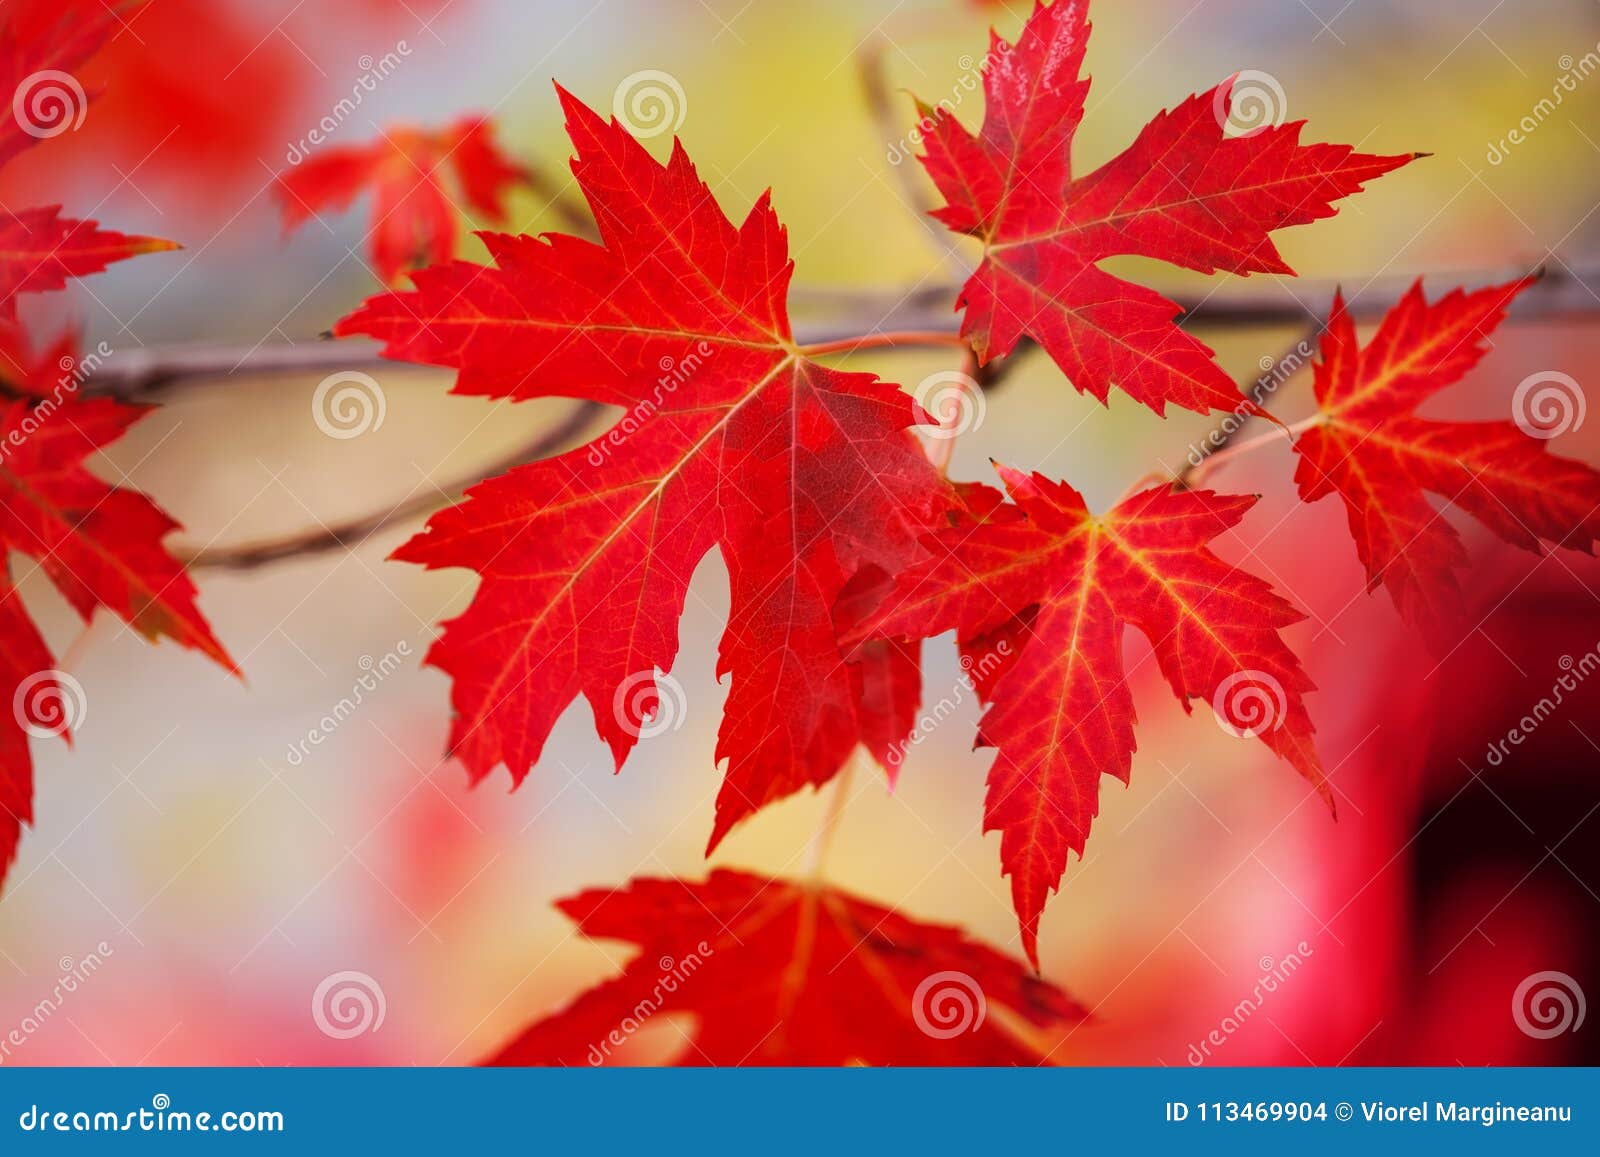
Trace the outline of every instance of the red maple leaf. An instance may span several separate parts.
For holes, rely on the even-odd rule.
[[[110,263],[145,253],[173,250],[180,247],[173,242],[148,237],[128,235],[99,229],[97,222],[61,218],[59,205],[12,212],[0,210],[0,319],[13,319],[16,314],[17,294],[64,289],[67,279],[103,271]]]
[[[1416,408],[1441,390],[1460,381],[1481,360],[1511,301],[1537,279],[1529,278],[1469,293],[1457,289],[1430,306],[1418,281],[1390,313],[1364,349],[1341,296],[1335,300],[1313,381],[1321,421],[1299,437],[1296,482],[1307,503],[1336,493],[1346,506],[1350,528],[1372,589],[1385,585],[1404,619],[1419,625],[1435,647],[1448,648],[1463,605],[1456,571],[1469,561],[1457,532],[1428,499],[1429,492],[1474,516],[1507,543],[1537,551],[1544,542],[1590,552],[1600,535],[1600,474],[1585,464],[1548,453],[1548,438],[1561,429],[1540,428],[1538,393],[1523,393],[1517,421],[1461,422],[1417,418]],[[1548,375],[1549,401],[1559,406],[1581,404],[1581,395],[1563,391],[1560,375]]]
[[[0,164],[32,145],[68,129],[83,116],[88,96],[70,72],[94,54],[122,19],[115,8],[94,0],[16,0],[0,12],[0,92],[13,94],[12,115],[0,118]],[[67,279],[104,270],[109,263],[143,253],[178,248],[172,242],[100,230],[95,222],[61,218],[59,206],[18,210],[0,209],[0,319],[15,318],[17,294],[61,289]]]
[[[1205,544],[1240,521],[1256,499],[1155,488],[1127,498],[1106,515],[1094,516],[1068,485],[998,467],[1017,509],[990,502],[984,516],[939,533],[933,556],[901,573],[896,592],[864,627],[864,634],[926,636],[955,629],[968,669],[984,671],[979,687],[993,704],[981,721],[978,743],[997,750],[988,780],[984,830],[998,830],[1027,954],[1037,965],[1037,924],[1048,895],[1057,888],[1071,851],[1081,855],[1098,806],[1101,775],[1128,781],[1134,749],[1134,709],[1121,654],[1122,630],[1130,623],[1149,638],[1159,668],[1181,701],[1205,698],[1231,728],[1257,736],[1327,794],[1302,696],[1313,686],[1278,632],[1304,617],[1261,580],[1222,561]]]
[[[369,188],[374,196],[371,252],[378,276],[385,284],[394,284],[405,270],[448,260],[455,255],[458,234],[457,217],[461,205],[497,224],[506,220],[505,197],[515,185],[527,179],[527,170],[506,157],[494,142],[489,118],[471,115],[440,131],[427,131],[401,125],[388,130],[380,140],[367,145],[329,148],[278,175],[277,186],[285,230],[291,230],[322,210],[341,210]]]
[[[236,674],[238,670],[195,605],[196,591],[186,571],[161,545],[161,538],[179,527],[141,492],[107,484],[86,470],[85,460],[115,441],[151,408],[79,397],[73,341],[64,337],[38,356],[30,354],[14,325],[0,325],[0,551],[30,556],[86,623],[97,607],[107,607],[148,638],[166,636],[202,652]],[[6,565],[0,575],[0,697],[10,709],[0,713],[0,884],[15,853],[21,824],[31,821],[32,769],[26,734],[67,734],[72,712],[49,650],[23,607]]]
[[[616,1060],[618,1051],[658,1014],[696,1018],[678,1062],[685,1065],[1038,1065],[1048,1052],[1048,1033],[1083,1021],[1085,1012],[1060,990],[1028,973],[1018,962],[969,939],[957,928],[921,923],[833,888],[719,870],[702,884],[675,879],[636,879],[624,890],[594,890],[557,904],[591,938],[622,940],[638,946],[638,954],[619,976],[581,995],[564,1010],[531,1026],[488,1062],[497,1065],[596,1065]]]
[[[1015,46],[994,35],[985,67],[986,114],[980,135],[971,135],[947,109],[920,107],[927,151],[922,163],[949,203],[934,214],[954,231],[982,239],[985,255],[957,302],[965,311],[962,331],[984,362],[1008,354],[1025,334],[1045,347],[1076,388],[1104,402],[1113,384],[1160,414],[1168,402],[1196,411],[1256,410],[1215,362],[1212,350],[1175,326],[1180,309],[1160,294],[1102,271],[1097,263],[1120,254],[1150,257],[1202,272],[1292,273],[1271,240],[1272,231],[1331,216],[1334,202],[1419,155],[1371,156],[1341,145],[1299,145],[1302,121],[1229,137],[1232,80],[1155,117],[1126,151],[1089,175],[1073,179],[1070,154],[1090,83],[1080,76],[1089,30],[1087,0],[1060,0],[1050,7],[1037,6]]]
[[[619,766],[660,704],[655,672],[671,670],[690,574],[710,549],[719,547],[731,575],[732,601],[718,668],[733,677],[716,753],[728,765],[711,844],[757,807],[833,777],[856,744],[887,729],[863,697],[905,716],[905,661],[844,663],[834,627],[836,605],[853,575],[897,572],[938,513],[944,487],[907,428],[922,415],[901,390],[870,375],[827,369],[794,343],[784,301],[792,272],[784,231],[764,195],[738,228],[723,214],[679,144],[663,166],[616,122],[609,123],[563,91],[576,175],[599,224],[603,245],[567,236],[482,235],[496,265],[451,262],[415,273],[416,290],[373,298],[335,330],[383,339],[386,356],[455,367],[457,393],[510,398],[585,397],[624,409],[620,423],[588,446],[475,486],[465,503],[436,515],[395,557],[433,567],[471,567],[484,577],[472,606],[446,626],[429,659],[454,678],[452,747],[476,780],[503,762],[520,783],[560,714],[582,693]]]

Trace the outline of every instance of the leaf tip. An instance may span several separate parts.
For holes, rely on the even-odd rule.
[[[132,254],[144,254],[160,252],[178,251],[184,249],[183,245],[177,242],[165,239],[149,237],[132,238],[133,243],[130,247]]]

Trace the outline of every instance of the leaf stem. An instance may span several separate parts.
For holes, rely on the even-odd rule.
[[[835,779],[833,789],[822,817],[808,844],[804,876],[814,886],[821,882],[828,857],[845,809],[851,798],[850,790],[860,752],[858,748],[847,760],[843,768]]]
[[[956,428],[942,430],[939,436],[930,438],[926,450],[929,460],[942,476],[947,477],[964,415],[958,412],[955,416]],[[969,345],[965,351],[959,374],[971,385],[967,388],[979,394],[983,391],[982,370],[975,352]],[[969,399],[969,405],[982,405],[981,396]],[[933,418],[943,424],[945,419],[942,414],[931,414]]]
[[[1195,487],[1205,478],[1230,461],[1252,453],[1270,444],[1288,443],[1292,445],[1298,435],[1322,423],[1323,417],[1320,412],[1284,428],[1272,430],[1240,443],[1226,447],[1209,456],[1180,479],[1188,487]]]
[[[56,660],[56,670],[70,672],[81,664],[96,628],[105,618],[96,607],[91,610],[89,617],[82,628],[72,641]]]
[[[881,332],[799,346],[800,354],[809,357],[847,353],[880,348],[937,346],[963,348],[967,347],[967,341],[954,331],[922,330]]]

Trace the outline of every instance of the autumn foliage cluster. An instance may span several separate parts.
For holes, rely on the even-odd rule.
[[[1010,884],[1028,967],[945,926],[922,923],[811,878],[775,881],[719,868],[703,881],[643,878],[561,903],[585,934],[637,945],[635,963],[508,1045],[503,1063],[583,1063],[594,1042],[647,997],[696,1018],[691,1063],[1032,1063],[1049,1031],[1082,1019],[1083,1009],[1037,975],[1039,919],[1096,820],[1102,776],[1129,779],[1138,731],[1121,638],[1137,627],[1176,698],[1224,714],[1241,684],[1266,683],[1283,697],[1269,726],[1234,720],[1333,802],[1314,738],[1312,684],[1282,632],[1304,616],[1270,582],[1217,556],[1210,543],[1249,517],[1255,501],[1169,478],[1137,487],[1107,511],[1091,511],[1071,482],[997,464],[998,482],[950,478],[916,434],[936,421],[899,386],[862,369],[859,355],[900,342],[892,333],[806,346],[789,323],[790,241],[765,195],[737,222],[716,202],[680,144],[663,163],[623,126],[558,88],[592,235],[482,233],[490,264],[454,259],[459,207],[500,221],[506,192],[531,176],[496,146],[488,121],[469,116],[440,131],[398,128],[370,146],[325,148],[278,181],[286,226],[371,195],[374,272],[389,287],[336,324],[336,335],[378,338],[387,357],[454,369],[455,393],[509,399],[576,397],[618,408],[620,425],[599,441],[483,481],[396,552],[399,562],[477,572],[477,597],[443,629],[427,660],[451,678],[452,752],[476,782],[503,766],[518,784],[533,770],[556,721],[581,697],[621,770],[659,704],[656,677],[672,670],[690,575],[713,549],[726,563],[732,595],[717,668],[729,691],[712,761],[723,771],[707,855],[762,807],[836,778],[861,748],[892,774],[920,713],[922,640],[953,631],[987,708],[974,741],[994,754],[981,813]],[[1156,114],[1124,151],[1094,172],[1075,173],[1071,153],[1087,94],[1088,0],[1037,6],[1016,41],[990,47],[981,127],[926,106],[923,166],[945,201],[936,218],[971,244],[976,266],[959,294],[960,346],[976,372],[1035,344],[1060,368],[1059,382],[1104,401],[1117,389],[1162,417],[1168,406],[1280,420],[1240,391],[1161,293],[1103,270],[1106,259],[1133,254],[1203,273],[1291,275],[1273,236],[1332,215],[1338,203],[1417,158],[1304,141],[1303,122],[1230,131],[1231,80]],[[1428,496],[1443,499],[1518,547],[1590,550],[1600,534],[1600,474],[1512,422],[1444,422],[1415,416],[1421,403],[1467,376],[1528,279],[1427,300],[1419,282],[1364,344],[1342,300],[1328,302],[1311,415],[1292,424],[1300,498],[1341,502],[1366,575],[1436,649],[1449,649],[1462,609],[1463,545]],[[151,636],[167,635],[233,667],[195,607],[193,584],[158,543],[174,524],[141,495],[97,481],[81,463],[140,416],[137,406],[51,394],[66,338],[34,352],[15,324],[15,299],[168,243],[111,233],[44,207],[0,217],[0,283],[7,433],[0,469],[0,538],[34,559],[84,617],[103,605]],[[81,63],[108,34],[97,4],[8,8],[3,79]],[[949,971],[976,979],[995,1014],[975,1031],[943,1040],[912,1023],[911,997],[926,978]],[[32,795],[26,730],[6,718],[0,743],[0,862],[10,862]],[[10,586],[0,602],[5,697],[55,663]],[[661,996],[657,962],[702,946],[699,976]],[[0,160],[35,143],[0,124]],[[662,366],[687,367],[663,389]]]

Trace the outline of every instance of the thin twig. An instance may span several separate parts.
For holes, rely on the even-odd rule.
[[[252,347],[208,346],[141,347],[116,351],[112,358],[96,369],[81,390],[86,397],[110,396],[122,401],[140,401],[194,381],[221,382],[270,374],[325,373],[396,366],[379,358],[380,343],[364,339],[261,344]]]
[[[850,801],[850,791],[856,765],[861,756],[859,747],[848,757],[844,766],[835,778],[830,796],[822,816],[808,843],[804,876],[813,886],[821,882],[829,855],[846,806]]]
[[[1254,438],[1232,444],[1207,457],[1199,464],[1183,471],[1174,481],[1188,487],[1198,487],[1212,473],[1230,461],[1247,455],[1271,445],[1292,445],[1298,435],[1318,425],[1322,420],[1321,415],[1315,415],[1283,428],[1275,428]]]
[[[897,331],[881,331],[823,342],[806,343],[799,346],[800,354],[809,357],[852,353],[877,349],[936,346],[954,346],[966,348],[967,342],[954,331],[927,330]]]
[[[591,240],[598,239],[598,230],[595,222],[584,203],[567,195],[564,190],[541,169],[533,166],[523,166],[523,176],[526,184],[535,195],[545,199],[547,205],[574,235]]]
[[[933,438],[927,448],[927,455],[941,476],[948,476],[949,467],[954,454],[962,413],[958,410],[955,419],[958,428],[945,431],[943,436]],[[975,389],[982,393],[985,389],[986,373],[969,345],[965,351],[959,373],[963,378],[970,379]],[[945,414],[930,414],[941,425],[945,425]],[[977,399],[964,399],[964,404],[976,404]]]
[[[886,54],[892,42],[880,31],[868,37],[856,52],[856,61],[865,101],[876,131],[887,148],[897,135],[897,121],[887,77]],[[919,179],[922,166],[903,163],[913,158],[903,157],[901,163],[891,163],[903,197],[922,223],[937,206],[926,185]]]
[[[1295,342],[1276,358],[1262,365],[1262,374],[1241,386],[1241,393],[1258,406],[1265,407],[1268,394],[1274,394],[1288,384],[1312,359],[1311,347],[1324,326],[1318,321],[1307,328]],[[1182,487],[1194,486],[1218,464],[1231,456],[1231,447],[1256,415],[1251,412],[1235,413],[1229,415],[1219,430],[1200,440],[1199,444],[1208,447],[1203,458],[1189,461],[1174,477],[1173,484]],[[1290,427],[1274,432],[1280,435],[1301,427]],[[1292,360],[1288,372],[1282,373],[1281,367]]]
[[[1224,330],[1302,324],[1326,312],[1336,291],[1344,290],[1351,315],[1358,321],[1377,321],[1395,305],[1416,280],[1413,276],[1385,276],[1375,278],[1242,280],[1225,288],[1197,294],[1168,293],[1180,310],[1178,323],[1187,329]],[[958,285],[927,284],[914,289],[796,286],[789,295],[797,310],[865,317],[894,316],[896,328],[925,328],[916,318],[942,315],[959,293]],[[1512,318],[1580,318],[1600,314],[1600,258],[1577,261],[1555,261],[1545,268],[1543,278],[1511,303]],[[1430,272],[1425,281],[1432,294],[1456,285],[1479,286],[1508,281],[1527,275],[1528,265]],[[945,325],[955,324],[945,315]]]
[[[351,549],[391,526],[403,523],[449,504],[464,491],[479,482],[563,449],[591,424],[604,407],[594,402],[581,402],[559,424],[508,456],[385,510],[329,526],[319,526],[303,532],[239,546],[210,548],[180,557],[191,567],[238,570],[254,569],[286,558],[313,555],[340,548]]]

